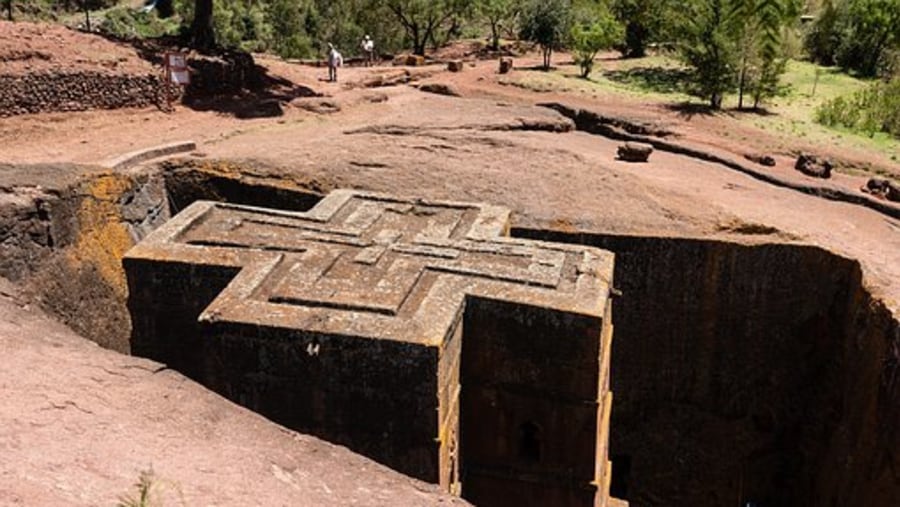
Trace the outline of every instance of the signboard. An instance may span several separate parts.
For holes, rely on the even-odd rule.
[[[170,79],[171,83],[183,86],[186,86],[190,84],[190,75],[188,70],[173,70],[170,75]]]
[[[167,81],[177,85],[186,86],[190,84],[190,73],[187,64],[187,55],[183,53],[171,52],[165,53],[165,64],[167,77]]]
[[[168,111],[172,111],[173,92],[171,85],[186,87],[190,84],[190,71],[187,64],[187,54],[178,52],[166,52],[164,55],[164,68],[165,70],[164,83],[165,94]]]

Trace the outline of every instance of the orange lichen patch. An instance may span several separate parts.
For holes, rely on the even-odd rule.
[[[194,166],[199,170],[206,172],[223,176],[228,176],[236,178],[240,178],[242,172],[245,168],[233,163],[227,161],[213,160],[205,160]],[[194,164],[188,164],[189,166]]]
[[[134,182],[125,175],[108,173],[99,175],[85,183],[84,195],[77,212],[79,231],[74,247],[67,252],[68,260],[76,269],[86,264],[93,266],[106,283],[122,296],[126,295],[126,279],[121,264],[121,260],[127,250],[133,246],[134,240],[123,222],[119,203],[123,195],[133,188]]]
[[[213,160],[191,161],[179,160],[177,166],[180,170],[193,169],[203,173],[244,182],[250,184],[264,185],[271,188],[293,191],[310,191],[322,194],[327,193],[334,189],[334,185],[312,178],[308,178],[294,174],[282,174],[274,169],[259,167],[247,162],[241,163],[224,160]]]
[[[571,221],[562,218],[558,218],[553,220],[550,227],[553,230],[572,233],[577,231],[576,227]]]

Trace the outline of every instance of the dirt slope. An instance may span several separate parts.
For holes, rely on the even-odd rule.
[[[137,494],[134,485],[142,471],[154,471],[153,490],[163,505],[308,506],[382,505],[465,505],[461,501],[441,495],[434,486],[417,482],[339,447],[283,429],[231,403],[159,364],[103,350],[33,309],[18,306],[14,288],[0,280],[0,444],[0,505],[112,505],[123,496]]]
[[[33,23],[0,21],[0,75],[18,75],[43,71],[53,71],[57,72],[89,70],[109,74],[146,74],[154,72],[152,65],[140,58],[134,48],[128,45],[113,42],[98,36],[78,32],[59,25],[43,23]]]

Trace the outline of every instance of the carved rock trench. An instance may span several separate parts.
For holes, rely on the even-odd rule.
[[[827,506],[855,505],[890,506],[900,497],[900,473],[894,452],[900,448],[900,331],[896,316],[866,291],[859,263],[814,246],[773,243],[732,243],[709,239],[636,237],[514,228],[514,236],[590,245],[610,250],[617,254],[615,281],[623,296],[614,303],[616,331],[612,360],[612,383],[616,396],[612,420],[613,493],[637,506],[676,505],[706,506],[755,504]],[[0,275],[22,284],[31,298],[81,334],[109,348],[128,353],[130,329],[121,259],[125,250],[176,212],[199,198],[298,210],[310,209],[329,188],[318,183],[274,180],[228,163],[208,163],[206,167],[169,165],[166,170],[127,174],[99,173],[53,189],[12,187],[0,192]]]

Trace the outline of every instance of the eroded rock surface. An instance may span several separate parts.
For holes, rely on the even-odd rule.
[[[342,448],[282,428],[227,401],[160,364],[103,350],[38,312],[20,307],[0,286],[0,450],[0,505],[113,505],[120,497],[137,493],[133,486],[142,471],[153,469],[156,487],[165,505],[309,505],[465,505],[463,501],[439,494],[435,487],[408,478]]]

